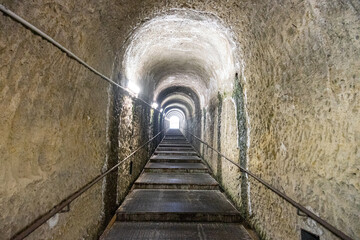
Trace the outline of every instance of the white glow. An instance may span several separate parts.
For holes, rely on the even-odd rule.
[[[161,107],[160,112],[163,112],[163,108],[162,109]]]
[[[138,95],[140,92],[140,88],[134,83],[130,81],[129,80],[127,88],[133,93],[136,95]]]
[[[170,129],[179,129],[179,123],[180,121],[178,117],[176,116],[172,116],[170,119]]]
[[[210,88],[212,93],[219,91],[231,90],[231,83],[237,69],[239,70],[237,54],[239,48],[233,38],[232,31],[222,24],[221,19],[216,16],[209,13],[182,9],[172,9],[169,13],[162,12],[138,27],[136,31],[130,36],[124,57],[123,62],[124,75],[129,79],[144,79],[148,84],[149,88],[155,89],[153,99],[157,99],[159,93],[170,86],[185,86],[195,90],[199,97],[201,107],[214,96],[206,90]]]
[[[157,109],[158,105],[156,102],[153,102],[152,104],[152,108]]]

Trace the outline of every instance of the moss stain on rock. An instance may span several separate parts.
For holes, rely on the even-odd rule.
[[[218,112],[217,115],[218,117],[217,122],[218,120],[217,127],[217,146],[216,146],[218,151],[221,152],[221,118],[223,101],[223,97],[219,91],[218,94],[218,109],[217,107]],[[217,172],[216,170],[217,175],[217,179],[220,181],[222,181],[222,161],[223,161],[222,157],[218,154],[217,155]]]
[[[237,128],[237,132],[238,136],[237,136],[239,152],[239,160],[240,166],[246,169],[247,167],[247,133],[246,118],[246,114],[244,108],[244,102],[243,89],[238,74],[236,72],[234,82],[234,88],[232,96],[235,103],[236,108]],[[249,215],[248,210],[248,182],[245,173],[241,172],[241,199],[242,205],[241,212],[243,216],[247,219]]]

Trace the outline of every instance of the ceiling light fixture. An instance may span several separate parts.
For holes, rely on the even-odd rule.
[[[152,108],[157,109],[158,105],[156,102],[153,102],[152,104]]]
[[[134,83],[130,81],[129,81],[127,85],[127,88],[133,93],[137,96],[140,92],[140,88]]]

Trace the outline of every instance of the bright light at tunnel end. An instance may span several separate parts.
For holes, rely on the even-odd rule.
[[[171,116],[170,119],[170,129],[179,129],[180,125],[180,121],[179,117],[175,116]]]

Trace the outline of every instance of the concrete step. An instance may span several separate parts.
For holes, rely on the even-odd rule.
[[[169,144],[184,145],[190,145],[190,143],[185,141],[163,141],[159,144],[163,145],[161,144]]]
[[[191,144],[178,144],[174,143],[170,144],[165,144],[161,143],[157,146],[160,147],[180,147],[189,148],[193,148]]]
[[[200,158],[197,156],[193,156],[175,155],[154,155],[150,158],[150,162],[160,162],[179,163],[201,163],[201,158]]]
[[[219,190],[219,186],[215,179],[211,175],[207,173],[153,173],[144,172],[140,176],[136,181],[134,185],[135,189],[180,189],[203,190]]]
[[[198,155],[197,152],[193,151],[163,151],[155,150],[154,154],[163,155],[177,155],[192,156],[196,156]]]
[[[166,139],[164,140],[168,139],[173,140],[173,139],[178,140],[178,139],[185,140],[187,139],[183,136],[177,135],[167,135],[162,139]]]
[[[183,134],[180,130],[176,129],[169,129],[166,133],[165,135],[179,135],[183,136]]]
[[[185,136],[181,133],[183,132],[178,131],[180,132],[168,132],[164,135],[169,136]]]
[[[162,141],[172,141],[170,142],[179,141],[183,141],[188,142],[186,138],[176,139],[170,138],[170,139],[165,137]]]
[[[183,141],[187,141],[187,139],[183,137],[166,137],[162,140],[165,141],[180,141],[178,142]]]
[[[188,142],[186,138],[184,137],[167,137],[165,136],[162,141],[183,141]]]
[[[180,131],[179,130],[175,131],[170,130],[168,131],[167,131],[165,135],[179,135],[183,136],[183,133]]]
[[[184,136],[181,131],[168,131],[168,133],[167,131],[165,135],[167,136],[171,135],[170,136],[176,135],[174,136]]]
[[[117,220],[122,221],[168,221],[197,222],[201,221],[212,222],[240,222],[241,220],[240,214],[219,190],[166,190],[160,189],[156,190],[144,189],[134,189],[126,198],[125,200],[117,211]]]
[[[182,147],[174,146],[168,147],[158,146],[156,149],[156,151],[193,151],[195,150],[191,147]]]
[[[167,222],[115,222],[110,231],[101,239],[108,240],[143,240],[147,239],[160,240],[224,240],[252,240],[246,230],[241,224],[231,223],[189,223]]]
[[[187,173],[202,173],[209,172],[207,168],[204,164],[200,163],[186,163],[158,162],[148,162],[145,167],[145,172],[166,172]]]
[[[186,137],[182,135],[165,135],[164,139],[186,139]]]
[[[173,140],[169,140],[165,141],[161,141],[160,144],[163,144],[167,142],[171,142],[167,144],[178,144],[179,141],[180,143],[183,142],[185,142],[187,145],[192,146],[191,143],[186,140],[181,141]]]

